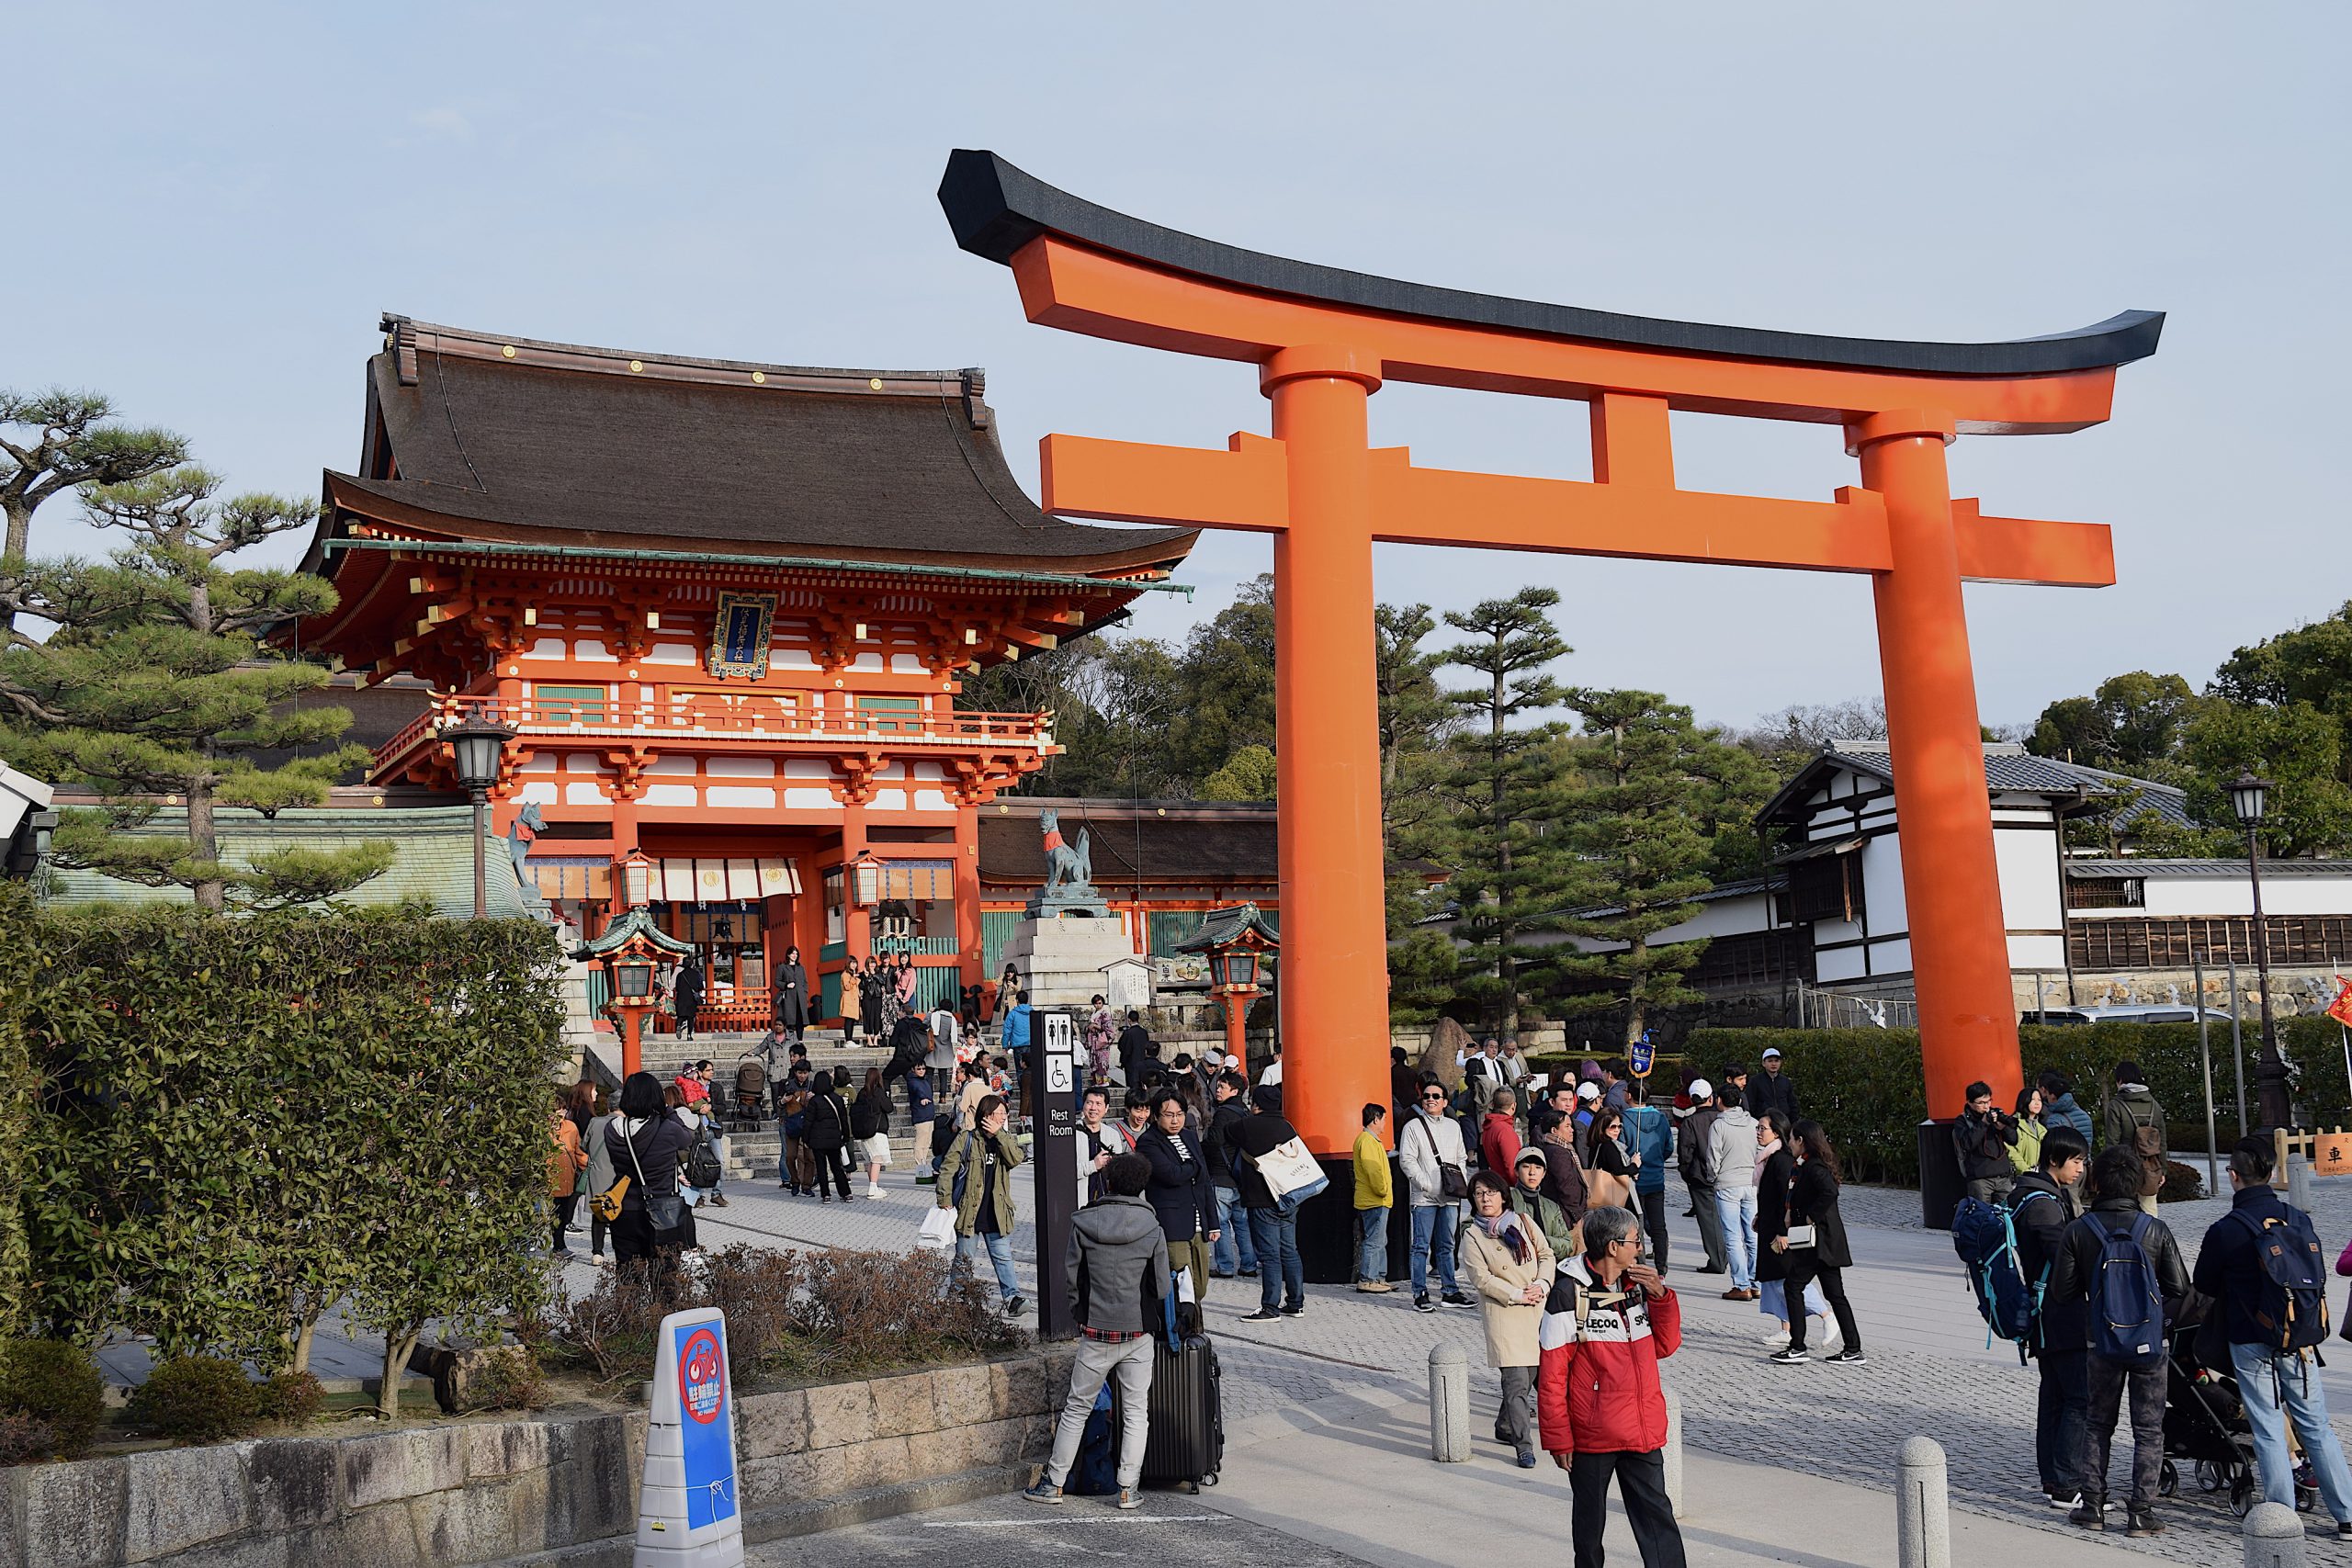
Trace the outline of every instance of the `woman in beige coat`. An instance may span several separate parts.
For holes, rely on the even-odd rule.
[[[1465,1280],[1480,1303],[1488,1364],[1501,1371],[1502,1401],[1495,1434],[1498,1440],[1513,1445],[1519,1466],[1532,1469],[1537,1463],[1532,1434],[1536,1375],[1541,1358],[1538,1330],[1557,1261],[1541,1229],[1508,1208],[1509,1182],[1502,1173],[1481,1170],[1470,1182],[1471,1218],[1464,1224],[1457,1248]]]

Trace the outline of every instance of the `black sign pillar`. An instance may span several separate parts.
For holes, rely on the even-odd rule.
[[[1074,1021],[1068,1013],[1038,1011],[1033,1014],[1033,1036],[1027,1070],[1033,1089],[1033,1169],[1038,1276],[1038,1330],[1041,1339],[1066,1339],[1076,1336],[1076,1327],[1066,1281],[1066,1263],[1078,1191],[1075,1139],[1079,1084]]]

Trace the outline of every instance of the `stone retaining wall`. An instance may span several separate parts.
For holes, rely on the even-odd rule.
[[[647,1420],[640,1411],[469,1422],[352,1437],[290,1437],[0,1471],[0,1568],[413,1568],[416,1564],[472,1564],[545,1553],[568,1564],[629,1562]],[[946,1499],[941,1484],[967,1477],[975,1490],[1008,1484],[1046,1452],[1067,1384],[1069,1348],[1049,1346],[1014,1358],[856,1382],[746,1395],[737,1403],[738,1438],[747,1534],[754,1541]]]

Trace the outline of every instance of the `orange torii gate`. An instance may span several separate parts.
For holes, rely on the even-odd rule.
[[[2109,418],[2116,368],[2155,351],[2162,315],[2133,311],[2070,333],[1987,344],[1871,341],[1661,321],[1435,288],[1251,253],[1159,227],[1067,195],[984,151],[954,152],[938,195],[962,249],[1011,266],[1031,321],[1154,348],[1253,363],[1272,409],[1272,439],[1238,433],[1224,452],[1052,435],[1042,442],[1044,508],[1057,513],[1274,534],[1285,1111],[1318,1155],[1345,1156],[1364,1102],[1388,1102],[1382,838],[1372,622],[1375,540],[1870,573],[1873,585],[1930,1113],[1956,1115],[1965,1084],[1982,1077],[2005,1102],[2019,1086],[2020,1064],[1962,587],[1968,581],[2105,587],[2115,580],[2106,526],[1989,516],[1949,491],[1944,449],[1957,435],[2071,433]],[[1386,379],[1588,401],[1594,479],[1590,483],[1415,468],[1405,448],[1369,448],[1366,400]],[[1671,409],[1838,425],[1862,481],[1818,502],[1679,490],[1668,433]]]

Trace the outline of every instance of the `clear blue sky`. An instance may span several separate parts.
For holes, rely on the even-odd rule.
[[[9,307],[0,316],[0,385],[101,388],[136,419],[180,427],[237,486],[315,493],[320,469],[356,460],[364,362],[381,310],[541,338],[785,362],[908,367],[983,365],[1015,471],[1034,486],[1036,437],[1050,430],[1205,446],[1267,421],[1251,372],[1028,327],[1006,272],[956,250],[932,194],[950,147],[989,146],[1054,184],[1158,221],[1261,250],[1419,280],[1659,316],[1892,337],[1997,338],[2069,329],[2131,307],[2171,312],[2161,354],[2122,372],[2114,423],[2076,436],[1965,440],[1952,451],[1955,488],[1997,512],[2112,523],[2122,581],[2109,591],[1970,590],[1984,715],[2002,723],[2135,666],[2205,678],[2228,649],[2352,598],[2352,544],[2339,478],[2346,333],[2346,8],[2147,5],[1484,6],[1199,3],[1186,6],[61,6],[11,22]],[[1532,581],[1562,589],[1571,682],[1662,689],[1718,722],[1877,690],[1868,586],[1858,578],[1395,547],[1379,558],[1382,594],[1454,608]],[[1432,464],[1581,477],[1588,462],[1582,407],[1394,386],[1374,400],[1374,437]],[[1855,476],[1829,429],[1677,416],[1684,485],[1820,498]],[[1262,537],[1208,538],[1186,570],[1198,599],[1149,606],[1145,628],[1172,635],[1270,562]],[[63,504],[41,515],[36,548],[91,547]]]

